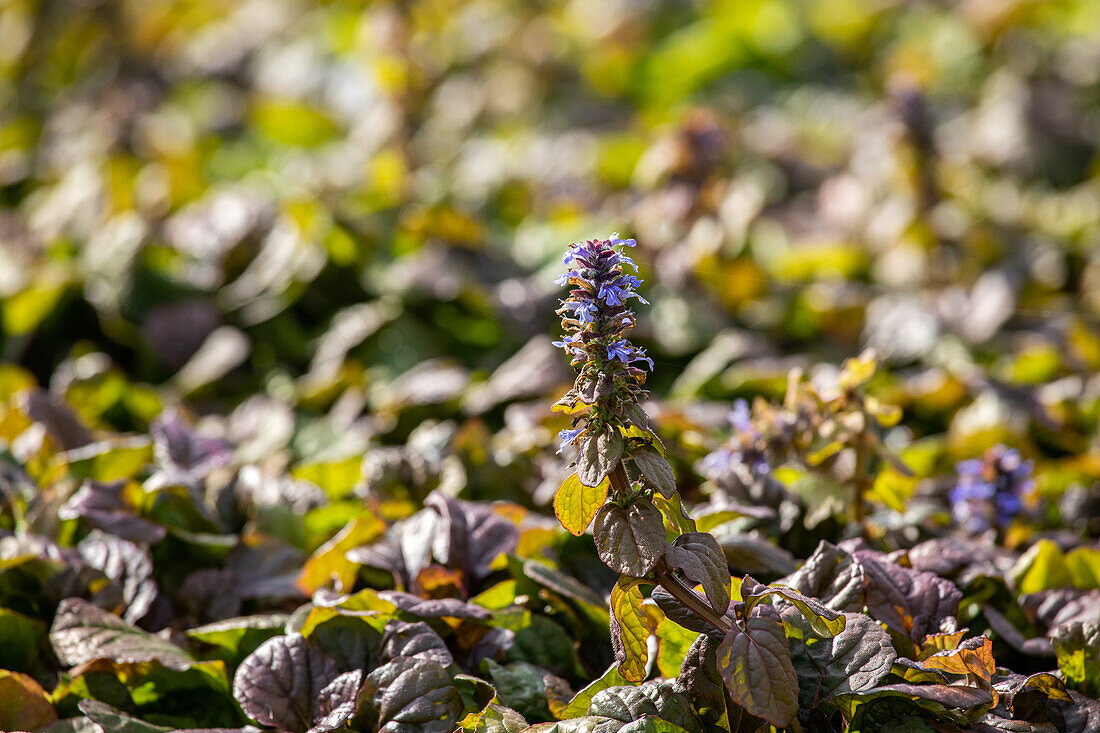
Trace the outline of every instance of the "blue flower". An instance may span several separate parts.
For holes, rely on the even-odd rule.
[[[706,455],[699,463],[699,469],[706,477],[715,477],[729,465],[733,461],[735,457],[734,453],[727,449],[723,448],[719,448]]]
[[[753,426],[751,422],[751,415],[747,401],[742,398],[735,400],[733,408],[727,417],[730,424],[736,431],[746,433],[753,431]]]
[[[956,524],[970,531],[976,532],[1005,527],[1026,510],[1025,499],[1034,489],[1034,482],[1031,477],[1033,463],[1029,460],[1024,460],[1018,451],[999,445],[989,449],[980,459],[972,459],[959,462],[956,467],[957,483],[948,495],[952,505],[952,515]]]
[[[983,468],[983,462],[979,459],[968,459],[957,463],[956,468],[956,472],[961,476],[967,475],[976,477],[981,475]]]
[[[559,432],[560,445],[556,453],[559,454],[564,450],[566,446],[572,444],[579,435],[584,432],[583,428],[577,429],[564,429]]]
[[[600,286],[598,293],[598,297],[603,299],[608,305],[615,306],[622,305],[626,299],[636,295],[612,283],[605,283]]]
[[[607,350],[607,356],[608,360],[613,360],[617,359],[622,362],[627,364],[638,361],[647,361],[652,372],[653,364],[651,359],[646,356],[644,350],[634,346],[628,341],[624,339],[608,345]]]
[[[598,315],[598,308],[596,304],[592,302],[578,303],[575,311],[577,319],[581,324],[593,323]]]
[[[552,342],[552,345],[561,348],[567,352],[571,352],[575,350],[582,350],[580,343],[580,338],[579,334],[567,335],[569,334],[563,336],[561,340]]]
[[[568,300],[562,302],[562,306],[565,310],[572,311],[577,321],[583,324],[593,323],[598,313],[598,309],[597,304],[591,301],[580,301]]]
[[[607,356],[608,360],[618,359],[625,363],[631,362],[634,358],[634,348],[627,340],[620,340],[607,346]]]

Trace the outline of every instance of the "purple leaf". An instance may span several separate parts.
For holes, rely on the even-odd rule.
[[[135,623],[144,617],[158,594],[157,584],[152,580],[153,568],[152,558],[147,550],[127,540],[104,533],[99,530],[94,530],[77,545],[77,549],[88,565],[102,571],[106,576],[120,585],[122,589],[122,597],[127,605],[122,618],[129,623]]]
[[[780,728],[785,727],[798,713],[799,682],[791,661],[788,644],[781,623],[768,618],[752,617],[745,621],[744,631],[736,625],[727,634],[716,651],[718,668],[733,701],[755,716],[759,717]]]
[[[452,598],[434,599],[424,599],[409,593],[398,591],[380,591],[377,596],[395,605],[399,610],[421,618],[455,618],[488,619],[491,615],[488,611],[481,607],[468,604],[460,600]]]
[[[337,668],[333,659],[308,643],[300,633],[272,638],[262,644],[240,664],[234,676],[233,695],[245,713],[259,723],[295,733],[303,733],[313,727],[315,704],[322,700],[322,693],[337,677]],[[325,698],[324,706],[344,695],[352,680],[349,678]]]
[[[154,439],[154,452],[157,463],[171,472],[178,473],[192,480],[204,478],[209,471],[217,467],[227,465],[233,458],[233,447],[224,439],[201,436],[185,423],[176,410],[168,409],[150,424],[150,431]]]
[[[121,497],[126,481],[107,483],[87,479],[82,485],[58,510],[58,517],[62,519],[81,519],[89,525],[127,540],[155,544],[163,540],[166,534],[165,527],[137,516],[134,511]]]
[[[20,400],[23,411],[34,421],[42,425],[57,444],[61,450],[67,451],[79,448],[92,443],[94,439],[91,433],[74,412],[62,399],[40,388],[35,388],[22,394]]]
[[[68,598],[60,604],[50,632],[50,641],[59,660],[64,664],[73,666],[98,658],[106,658],[118,662],[144,662],[155,660],[172,669],[184,670],[194,661],[186,652],[167,641],[128,624],[121,619],[80,598]]]

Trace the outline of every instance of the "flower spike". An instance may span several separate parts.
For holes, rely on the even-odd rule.
[[[645,373],[637,364],[644,361],[652,370],[652,361],[641,348],[634,346],[625,336],[637,323],[633,313],[626,305],[631,298],[647,303],[635,290],[643,281],[635,276],[637,268],[633,260],[622,253],[622,247],[634,247],[637,241],[613,234],[610,238],[571,243],[563,258],[567,270],[554,282],[572,288],[558,309],[565,335],[553,344],[568,353],[578,374],[574,387],[557,405],[575,415],[574,428],[561,433],[562,445],[578,443],[601,434],[619,436],[629,423],[644,422],[644,414],[637,405],[645,395]],[[645,431],[648,425],[639,425]]]

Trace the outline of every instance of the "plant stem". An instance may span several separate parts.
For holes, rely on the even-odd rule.
[[[629,483],[622,461],[620,460],[615,469],[609,475],[613,491],[616,498],[621,499],[629,495],[630,490]]]
[[[688,609],[724,634],[732,628],[730,620],[715,612],[706,601],[697,594],[679,578],[662,558],[654,568],[655,582]],[[628,496],[630,491],[629,482],[622,462],[610,473],[610,479],[614,493],[620,497]]]
[[[864,496],[870,490],[869,469],[871,447],[867,439],[865,431],[861,431],[857,437],[855,474],[853,483],[854,489],[854,503],[853,507],[856,522],[862,524],[865,517]]]
[[[719,615],[697,594],[673,573],[663,558],[654,569],[656,583],[665,590],[684,606],[724,634],[732,628],[732,624],[728,618]]]

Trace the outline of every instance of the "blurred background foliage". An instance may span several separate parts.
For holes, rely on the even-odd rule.
[[[358,481],[358,455],[377,445],[362,471],[372,480],[447,486],[474,496],[549,499],[562,468],[546,449],[565,420],[548,406],[572,376],[550,339],[557,332],[555,276],[567,241],[619,231],[636,238],[645,298],[636,338],[657,361],[651,385],[660,426],[680,447],[680,469],[713,447],[732,398],[783,395],[790,367],[839,362],[872,345],[883,366],[868,389],[904,409],[907,419],[886,439],[928,476],[1001,441],[1040,459],[1039,490],[1054,493],[1100,476],[1097,436],[1100,385],[1100,5],[1092,0],[727,0],[301,2],[294,0],[6,0],[0,8],[0,347],[5,395],[33,379],[70,404],[93,431],[144,431],[163,407],[184,402],[197,414],[229,414],[204,429],[229,438],[273,474],[301,462],[296,476],[326,486]]]

